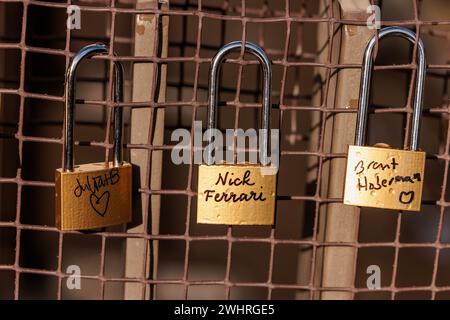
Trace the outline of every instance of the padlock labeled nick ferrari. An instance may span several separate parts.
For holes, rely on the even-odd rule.
[[[418,44],[418,65],[415,89],[414,108],[413,112],[409,150],[403,150],[393,149],[384,144],[378,144],[373,147],[363,146],[367,118],[370,82],[372,65],[372,52],[377,38],[373,37],[366,48],[361,76],[361,83],[355,140],[355,145],[349,146],[344,195],[344,203],[350,205],[410,211],[420,211],[423,185],[426,154],[418,150],[420,122],[423,100],[424,82],[426,70],[424,47],[420,38]],[[379,35],[380,39],[389,35],[403,37],[414,43],[417,35],[408,29],[397,27],[388,27],[380,30]]]
[[[76,54],[66,73],[65,94],[64,158],[63,163],[63,168],[56,170],[56,226],[61,230],[83,230],[109,226],[126,223],[131,220],[132,204],[132,168],[130,164],[122,161],[122,147],[123,111],[121,107],[114,107],[114,143],[113,147],[114,161],[107,163],[97,163],[74,165],[73,153],[74,145],[73,129],[74,125],[75,93],[75,84],[77,67],[82,60],[98,54],[108,54],[108,48],[100,44],[93,44],[85,47]],[[116,61],[115,66],[114,100],[117,102],[122,101],[123,79],[123,69],[121,63]]]
[[[263,49],[252,43],[246,42],[244,46],[245,51],[254,54],[262,64],[263,78],[262,127],[260,139],[260,163],[251,164],[247,163],[237,164],[213,164],[212,153],[207,153],[207,163],[199,165],[197,216],[197,223],[235,225],[270,225],[274,224],[276,185],[276,168],[272,165],[268,165],[268,157],[271,101],[271,80],[272,76],[271,63]],[[216,119],[218,99],[218,85],[220,68],[225,57],[230,52],[240,50],[244,44],[240,41],[234,41],[222,47],[212,60],[209,77],[209,95],[207,132],[210,132],[208,141],[212,142],[211,130],[216,129]]]

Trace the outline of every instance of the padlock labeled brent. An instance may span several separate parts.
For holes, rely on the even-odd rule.
[[[77,67],[82,60],[97,54],[108,54],[108,48],[100,43],[84,47],[77,53],[67,71],[65,87],[65,116],[64,139],[64,167],[56,170],[55,182],[56,202],[56,226],[61,230],[83,230],[104,227],[126,223],[131,220],[132,206],[132,169],[131,164],[122,161],[122,147],[123,113],[122,108],[114,108],[114,144],[113,149],[114,161],[107,163],[97,163],[74,165],[73,155],[74,141],[73,135],[75,100],[75,83]],[[122,101],[123,69],[121,63],[115,61],[115,101]]]
[[[207,163],[199,166],[198,179],[197,222],[208,224],[243,225],[274,225],[274,219],[277,176],[277,169],[273,166],[268,165],[267,153],[269,145],[269,140],[271,97],[271,78],[272,74],[270,61],[264,51],[258,46],[252,43],[245,42],[245,51],[254,54],[261,63],[264,76],[262,130],[263,135],[260,139],[261,157],[261,164],[229,164],[225,163],[213,164],[212,153],[208,153]],[[241,41],[234,41],[222,47],[212,60],[209,77],[208,131],[216,128],[216,110],[218,102],[218,81],[220,68],[226,54],[232,51],[237,51],[241,49],[243,44]]]
[[[420,211],[423,185],[426,153],[418,150],[420,122],[426,66],[423,43],[419,40],[418,47],[418,66],[415,97],[410,142],[410,150],[400,150],[391,148],[384,144],[378,144],[372,147],[363,146],[366,128],[370,81],[372,65],[372,54],[376,40],[373,36],[368,45],[364,56],[360,94],[355,141],[355,145],[349,146],[344,193],[344,203],[350,205],[410,211]],[[398,27],[383,28],[379,33],[380,39],[388,35],[401,36],[414,43],[416,38],[415,33],[407,29]]]

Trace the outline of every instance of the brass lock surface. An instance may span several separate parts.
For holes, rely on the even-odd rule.
[[[349,146],[344,196],[344,203],[349,205],[393,209],[397,210],[420,211],[424,176],[425,160],[426,156],[425,152],[401,150],[387,148],[360,146]]]
[[[276,188],[276,175],[274,171],[271,175],[262,171],[270,168],[257,165],[200,165],[199,169],[198,192],[198,213],[197,222],[208,224],[245,225],[270,225],[274,224],[274,219]]]
[[[95,44],[84,47],[77,53],[67,71],[65,89],[66,95],[65,110],[64,145],[64,167],[55,171],[56,225],[60,230],[83,230],[122,224],[130,221],[132,213],[132,165],[122,161],[122,141],[123,113],[121,108],[114,108],[114,144],[113,149],[114,161],[108,163],[104,162],[78,165],[74,165],[73,154],[74,143],[73,138],[75,99],[75,82],[77,65],[84,59],[96,54],[108,54],[108,49],[105,45]],[[122,101],[122,86],[123,72],[122,65],[115,61],[115,101]]]
[[[411,211],[420,211],[421,205],[424,176],[426,153],[418,150],[420,122],[426,67],[423,43],[419,40],[418,47],[418,65],[415,96],[410,139],[410,150],[400,150],[387,147],[375,147],[363,146],[367,119],[370,79],[372,67],[372,55],[376,40],[375,35],[369,42],[365,52],[361,77],[361,84],[355,141],[355,145],[349,146],[344,191],[344,203],[349,205]],[[408,29],[398,27],[387,27],[378,32],[380,39],[388,35],[400,36],[414,43],[416,38],[416,34]]]
[[[267,154],[269,139],[271,99],[271,80],[272,74],[271,63],[263,49],[252,43],[248,42],[234,41],[222,47],[212,60],[209,77],[208,124],[207,129],[211,130],[216,128],[216,109],[218,102],[218,79],[221,65],[226,55],[232,51],[239,51],[244,44],[245,51],[254,54],[261,63],[263,74],[263,104],[261,122],[263,136],[260,140],[260,164],[214,164],[211,153],[208,154],[207,163],[199,166],[198,178],[197,223],[236,225],[270,225],[274,224],[277,172],[275,167],[268,165]],[[211,141],[211,137],[207,140]]]
[[[132,199],[131,188],[131,172],[132,168],[131,164],[125,162],[119,167],[114,167],[112,162],[108,163],[101,162],[76,166],[72,172],[65,172],[61,169],[56,170],[56,223],[58,228],[62,230],[79,230],[110,226],[124,223],[130,221]]]

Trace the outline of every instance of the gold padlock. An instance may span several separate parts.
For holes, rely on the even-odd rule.
[[[373,50],[376,40],[375,35],[370,41],[365,52],[361,77],[361,83],[355,140],[355,145],[349,146],[344,195],[344,203],[350,205],[410,211],[420,211],[424,176],[426,153],[418,150],[420,122],[423,100],[424,81],[426,70],[424,47],[420,38],[418,44],[418,66],[416,84],[416,90],[410,140],[410,150],[401,150],[393,149],[386,145],[381,146],[378,144],[373,147],[362,146],[364,142],[366,125]],[[397,27],[388,27],[380,30],[379,35],[380,39],[388,35],[400,36],[414,43],[416,39],[416,34],[408,29]]]
[[[65,84],[64,151],[63,168],[56,170],[55,178],[56,206],[56,226],[61,230],[83,230],[104,227],[126,223],[131,220],[132,206],[132,169],[131,164],[122,161],[123,108],[119,107],[114,108],[114,143],[113,147],[114,161],[106,163],[98,163],[74,165],[73,155],[74,143],[73,135],[75,100],[75,83],[77,67],[82,60],[98,54],[108,54],[108,48],[101,44],[93,44],[83,48],[76,54],[67,71]],[[115,61],[115,76],[114,97],[116,102],[123,100],[123,68],[120,62]]]
[[[252,43],[246,42],[244,46],[246,52],[254,54],[261,63],[264,77],[262,123],[262,136],[260,141],[261,155],[260,164],[213,164],[212,153],[208,154],[207,163],[199,166],[197,216],[197,223],[235,225],[273,225],[274,221],[277,169],[272,165],[268,165],[268,157],[271,99],[271,82],[272,74],[271,63],[263,49]],[[222,47],[212,60],[209,76],[208,132],[216,128],[216,110],[218,102],[218,84],[220,68],[225,57],[229,52],[241,50],[243,43],[240,41],[234,41]]]

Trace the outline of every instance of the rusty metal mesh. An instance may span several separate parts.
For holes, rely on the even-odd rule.
[[[0,0],[1,9],[18,13],[19,20],[7,21],[0,45],[0,51],[8,55],[0,68],[17,68],[1,79],[2,110],[1,137],[4,147],[16,152],[2,152],[0,242],[0,274],[2,298],[65,298],[66,266],[78,263],[73,254],[65,251],[69,241],[74,248],[84,245],[96,248],[91,258],[94,272],[82,274],[82,280],[96,282],[95,293],[77,297],[110,298],[109,290],[123,290],[123,283],[133,283],[140,286],[143,299],[148,288],[154,289],[152,298],[314,298],[322,291],[349,292],[353,298],[449,298],[450,282],[444,271],[450,260],[449,250],[447,184],[450,140],[448,82],[450,64],[448,56],[450,33],[440,27],[450,25],[450,20],[423,19],[420,11],[424,1],[397,1],[413,14],[401,20],[384,20],[381,24],[411,27],[448,52],[445,62],[429,60],[427,79],[438,87],[431,98],[426,97],[423,118],[433,122],[433,144],[420,144],[428,153],[423,213],[419,215],[373,211],[360,212],[360,239],[354,243],[327,242],[318,238],[318,223],[321,206],[343,200],[324,196],[321,190],[322,165],[334,158],[343,158],[346,154],[333,154],[324,149],[325,120],[319,122],[320,139],[315,147],[308,136],[314,129],[308,119],[313,113],[323,120],[341,113],[356,113],[354,108],[336,109],[328,98],[330,79],[342,70],[360,68],[361,64],[337,64],[331,60],[331,48],[338,30],[344,26],[365,26],[366,20],[343,20],[335,13],[333,0],[326,1],[325,10],[319,11],[316,1],[170,1],[170,8],[135,9],[135,2],[126,0],[96,1],[91,0],[46,2],[34,0],[12,1]],[[60,167],[63,92],[63,73],[74,53],[85,44],[103,41],[118,54],[94,59],[93,64],[106,64],[101,72],[86,72],[78,78],[84,88],[100,84],[100,97],[79,99],[101,113],[97,121],[91,121],[89,116],[77,122],[77,126],[96,127],[95,138],[77,132],[77,160],[89,159],[90,152],[98,162],[107,159],[111,145],[109,135],[112,108],[164,108],[167,112],[165,145],[152,145],[151,134],[146,145],[126,144],[126,151],[145,148],[149,153],[162,151],[167,160],[174,144],[168,140],[171,130],[178,127],[192,128],[193,121],[205,118],[207,78],[206,74],[211,57],[219,47],[229,41],[238,39],[256,42],[266,50],[274,66],[273,94],[274,108],[273,127],[281,128],[281,163],[278,196],[277,224],[274,228],[256,227],[208,227],[195,225],[196,165],[188,165],[179,170],[165,160],[163,168],[163,186],[158,190],[139,188],[142,198],[160,194],[162,201],[161,224],[159,234],[151,234],[150,221],[143,221],[144,232],[131,233],[115,228],[93,233],[60,232],[53,225],[54,168]],[[235,56],[227,60],[221,85],[222,103],[221,127],[242,127],[240,116],[256,124],[259,93],[259,76],[256,61]],[[130,75],[132,63],[149,63],[168,66],[167,101],[113,103],[110,98],[112,87],[110,79],[113,58],[124,62],[127,71],[126,86],[128,97],[132,86]],[[133,36],[118,27],[119,21],[132,25],[136,14],[154,14],[157,21],[167,14],[172,29],[178,24],[178,34],[170,33],[168,57],[136,57],[132,55]],[[322,248],[335,246],[356,248],[354,286],[325,288],[317,280],[316,254]],[[148,240],[143,254],[147,270],[154,243],[158,243],[158,255],[154,265],[165,259],[156,275],[144,273],[139,277],[127,277],[109,270],[110,265],[125,263],[116,256],[110,257],[109,244],[130,238]],[[398,135],[410,120],[415,60],[415,54],[408,57],[411,62],[393,64],[389,57],[380,57],[386,65],[376,65],[379,72],[397,72],[403,76],[404,105],[396,107],[382,105],[371,113],[371,118],[396,114],[399,118]],[[58,16],[58,23],[65,24],[66,8],[73,3],[81,7],[82,19],[88,16],[102,27],[88,35],[54,25],[40,30],[41,19],[50,19],[50,13]],[[382,289],[373,292],[365,286],[367,264],[382,264]],[[309,37],[315,38],[319,24],[327,27],[327,41],[320,47],[304,40]],[[324,69],[327,76],[314,86],[313,70]],[[198,257],[206,261],[195,275],[190,274]],[[206,278],[207,270],[214,265],[220,270],[217,276]],[[305,187],[306,171],[316,171],[316,177]],[[318,91],[322,92],[320,104],[311,102]],[[415,233],[426,227],[428,233],[421,237]],[[171,286],[170,290],[158,294],[158,289]],[[303,169],[308,161],[314,163],[314,167]],[[60,155],[54,159],[47,156],[51,152]],[[328,52],[322,60],[318,58],[324,50]],[[298,259],[302,252],[306,252],[306,259]],[[237,275],[234,270],[250,269]]]

